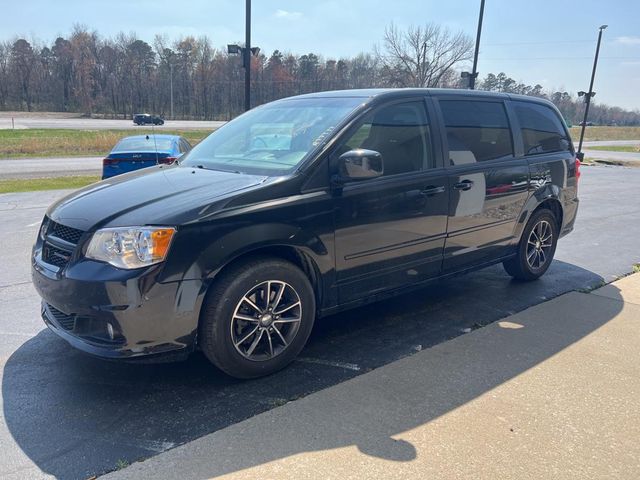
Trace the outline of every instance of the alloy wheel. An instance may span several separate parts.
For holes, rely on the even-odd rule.
[[[269,360],[283,353],[290,345],[298,332],[302,316],[302,305],[300,297],[294,288],[288,283],[277,280],[270,280],[261,283],[249,290],[236,305],[231,323],[231,338],[237,352],[245,358],[254,361],[264,361]]]
[[[532,229],[527,242],[527,249],[526,256],[529,267],[535,270],[541,269],[551,257],[551,251],[553,247],[553,230],[551,224],[546,220],[540,220]]]

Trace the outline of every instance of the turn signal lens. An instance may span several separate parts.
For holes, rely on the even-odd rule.
[[[160,258],[164,259],[168,252],[172,237],[175,232],[175,229],[171,228],[162,229],[156,230],[151,233],[151,243],[153,251],[152,253],[154,257]]]

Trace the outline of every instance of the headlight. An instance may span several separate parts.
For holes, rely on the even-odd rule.
[[[106,262],[116,267],[126,269],[133,269],[152,265],[163,261],[167,254],[176,229],[163,227],[123,227],[102,229],[94,233],[85,255],[88,258]]]

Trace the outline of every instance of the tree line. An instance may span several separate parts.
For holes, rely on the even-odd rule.
[[[173,118],[227,120],[242,112],[244,77],[241,58],[215,47],[206,36],[196,38],[189,36],[173,40],[158,34],[150,44],[132,34],[119,34],[113,38],[106,38],[81,26],[75,26],[67,38],[59,37],[51,44],[19,38],[0,42],[0,110],[80,112],[91,115],[130,118],[132,114],[146,112],[170,116],[173,96]],[[453,32],[434,23],[402,30],[391,24],[386,30],[380,46],[349,58],[330,59],[318,53],[296,54],[276,50],[267,55],[262,52],[252,58],[252,106],[287,96],[325,90],[378,87],[432,87],[465,88],[459,72],[469,64],[473,51],[473,39],[461,32]],[[558,106],[569,123],[581,122],[584,109],[582,101],[568,92],[546,91],[539,85],[527,85],[516,81],[503,73],[489,73],[478,84],[480,89],[524,94],[548,98]],[[640,125],[640,112],[599,104],[591,104],[590,120],[597,124]]]

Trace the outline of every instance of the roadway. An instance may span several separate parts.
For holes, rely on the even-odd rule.
[[[33,114],[29,116],[23,114],[7,112],[0,112],[0,129],[60,129],[93,130],[129,129],[136,128],[131,119],[110,119],[80,118],[76,115],[52,114]],[[160,132],[167,130],[214,130],[227,122],[221,121],[167,120],[164,125],[154,127]]]
[[[595,166],[583,168],[580,189],[581,204],[575,231],[560,242],[555,261],[543,279],[529,284],[512,281],[499,266],[435,284],[413,293],[327,318],[317,324],[302,357],[286,370],[269,377],[248,382],[232,380],[219,373],[198,353],[183,363],[156,365],[108,363],[82,355],[45,328],[39,315],[39,300],[30,282],[29,251],[47,206],[65,192],[38,192],[0,195],[0,234],[4,239],[0,256],[0,345],[2,413],[0,420],[0,477],[19,479],[55,478],[66,479],[87,478],[155,454],[233,424],[284,403],[354,377],[574,289],[590,288],[630,272],[634,263],[640,262],[637,240],[640,236],[640,169]]]
[[[81,175],[100,175],[102,168],[102,161],[103,157],[69,157],[61,158],[53,157],[51,158],[30,158],[8,159],[0,159],[0,180],[5,179],[20,179],[54,177]]]

